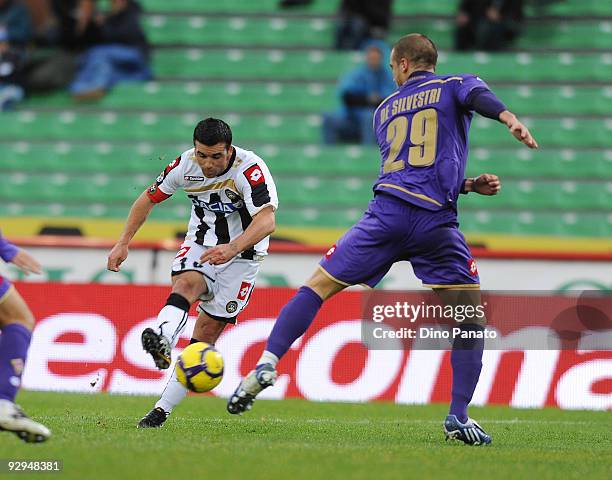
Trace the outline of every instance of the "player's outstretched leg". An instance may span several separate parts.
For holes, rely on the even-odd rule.
[[[313,290],[306,286],[302,286],[294,297],[283,307],[274,326],[267,343],[266,348],[255,369],[244,378],[228,401],[227,409],[230,414],[241,414],[251,408],[256,396],[264,389],[274,384],[277,378],[276,365],[281,357],[285,354],[296,339],[303,335],[314,319],[323,302],[322,298]]]
[[[8,282],[0,277],[0,326],[2,330],[0,337],[0,430],[14,432],[18,437],[27,442],[42,442],[50,437],[51,433],[47,427],[30,419],[14,401],[21,382],[22,373],[25,365],[27,353],[31,338],[31,329],[34,325],[34,319],[25,302],[15,289],[8,287]]]
[[[171,351],[178,341],[179,335],[186,326],[190,303],[188,299],[181,295],[176,293],[171,293],[167,300],[166,304],[158,314],[158,332],[151,328],[146,328],[141,335],[141,341],[143,349],[152,356],[157,368],[161,370],[168,369],[171,363]]]

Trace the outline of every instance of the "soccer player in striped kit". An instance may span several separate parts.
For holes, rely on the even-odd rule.
[[[166,167],[154,183],[134,202],[121,237],[108,256],[107,269],[117,272],[128,254],[128,245],[155,205],[167,199],[179,189],[184,191],[193,204],[187,234],[172,264],[172,291],[158,316],[157,329],[147,328],[142,333],[142,347],[150,354],[159,369],[168,369],[171,363],[171,352],[186,324],[190,306],[199,299],[198,316],[191,342],[203,341],[213,345],[228,322],[234,324],[238,315],[247,305],[253,290],[260,265],[267,254],[269,238],[275,227],[275,211],[279,205],[274,181],[264,161],[253,152],[233,145],[231,128],[221,119],[208,118],[198,123],[193,134],[194,147],[184,152]],[[156,406],[138,423],[141,428],[161,426],[171,411],[185,396],[186,390],[178,381],[174,373]]]

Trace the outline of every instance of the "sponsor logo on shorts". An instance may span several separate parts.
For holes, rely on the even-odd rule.
[[[241,284],[239,292],[237,297],[239,301],[240,300],[243,301],[247,298],[249,291],[251,287],[251,283],[243,281]]]
[[[234,301],[231,301],[226,304],[226,309],[227,313],[234,313],[237,311],[238,307],[238,302]]]
[[[325,257],[325,259],[329,259],[332,256],[336,249],[336,244],[335,244],[326,252]]]
[[[189,246],[183,246],[185,247],[181,247],[177,253],[176,257],[174,258],[180,258],[186,255],[188,251],[189,251],[191,247]]]
[[[478,272],[476,262],[474,259],[469,259],[468,262],[468,268],[470,275],[475,276],[479,275],[478,274]]]

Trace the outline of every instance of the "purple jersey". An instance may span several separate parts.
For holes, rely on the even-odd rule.
[[[434,211],[449,208],[456,209],[456,203],[464,177],[468,152],[468,132],[473,114],[467,105],[468,94],[475,88],[488,88],[485,82],[473,74],[440,76],[430,72],[419,71],[414,73],[402,86],[380,104],[374,115],[374,129],[381,154],[382,162],[379,178],[374,187],[374,191],[383,191],[423,208]]]

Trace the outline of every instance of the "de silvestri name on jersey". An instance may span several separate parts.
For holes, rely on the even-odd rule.
[[[278,209],[278,199],[275,184],[268,168],[264,161],[252,151],[245,150],[234,145],[233,153],[227,170],[219,176],[212,178],[206,178],[195,160],[193,148],[184,152],[165,168],[148,191],[149,198],[156,203],[162,202],[181,188],[192,202],[192,207],[186,240],[191,240],[203,246],[212,246],[229,243],[244,232],[252,220],[253,216],[267,206]],[[269,235],[245,252],[266,256],[269,243]]]

